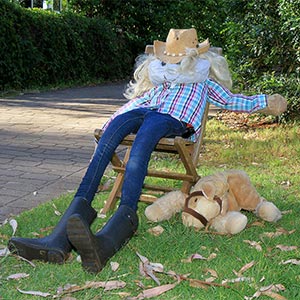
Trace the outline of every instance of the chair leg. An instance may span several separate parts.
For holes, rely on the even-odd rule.
[[[105,215],[108,211],[114,209],[118,198],[121,192],[122,187],[124,179],[124,173],[119,172],[117,176],[113,186],[112,191],[111,191],[104,207],[102,211]],[[131,147],[128,147],[124,156],[123,162],[121,161],[117,155],[117,154],[114,155],[111,162],[112,162],[113,166],[118,167],[124,167],[126,164],[129,158]]]
[[[109,210],[113,210],[115,207],[119,194],[120,194],[124,178],[124,174],[122,173],[118,173],[115,182],[107,200],[103,208],[102,213],[106,214]]]

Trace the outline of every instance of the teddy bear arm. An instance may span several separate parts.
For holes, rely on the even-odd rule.
[[[171,217],[182,210],[184,205],[185,199],[187,195],[183,193],[180,191],[173,191],[166,194],[160,198],[158,199],[152,204],[146,207],[145,211],[145,215],[147,219],[153,222],[158,222],[170,219]]]

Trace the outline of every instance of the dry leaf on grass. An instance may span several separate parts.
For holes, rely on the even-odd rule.
[[[208,286],[222,287],[229,288],[231,287],[222,282],[221,284],[212,282],[205,281],[197,279],[188,279],[189,282],[191,287],[195,287],[200,288],[207,289]]]
[[[158,263],[154,263],[150,262],[148,258],[136,252],[137,256],[139,257],[141,261],[139,266],[140,274],[143,276],[152,278],[155,281],[157,285],[160,285],[160,281],[159,280],[154,274],[154,272],[158,272],[162,273],[164,270],[164,268],[162,264]]]
[[[26,273],[15,273],[17,274],[12,274],[7,277],[6,279],[9,280],[18,280],[20,279],[29,277],[30,275]]]
[[[17,229],[18,224],[16,220],[15,219],[11,219],[9,222],[9,223],[13,230],[12,236],[14,236]]]
[[[32,262],[20,256],[17,256],[17,258],[26,262],[32,266],[34,268],[37,266]]]
[[[283,235],[288,235],[293,234],[296,230],[294,229],[289,231],[283,228],[279,228],[275,231],[277,232],[266,232],[262,234],[260,234],[260,239],[264,238],[265,237],[269,238],[273,238]]]
[[[95,289],[100,288],[104,288],[104,291],[108,291],[110,290],[123,288],[127,285],[124,281],[115,281],[111,280],[113,281],[104,281],[92,282],[88,281],[82,286],[68,284],[63,287],[58,288],[57,293],[58,294],[52,298],[58,298],[62,296],[63,294],[67,294],[77,292],[82,290],[94,288]]]
[[[119,263],[115,262],[110,262],[110,266],[112,271],[114,272],[118,270],[119,268]]]
[[[158,225],[158,226],[153,227],[149,229],[148,230],[149,233],[155,236],[158,236],[164,232],[164,230],[162,226]]]
[[[59,211],[54,203],[51,205],[53,206],[55,215],[60,216],[62,215],[60,211]]]
[[[300,265],[300,260],[294,259],[288,259],[290,260],[283,261],[282,260],[280,264],[282,265],[289,264]]]
[[[259,221],[255,221],[253,222],[247,226],[249,227],[256,226],[260,227],[264,227],[265,225],[263,222]]]
[[[243,273],[255,265],[255,261],[250,261],[252,262],[245,264],[237,273],[234,269],[233,271],[236,276],[241,277]]]
[[[208,269],[204,269],[205,274],[209,274],[208,273],[212,275],[213,277],[218,278],[218,275],[216,271],[212,269],[206,268]]]
[[[9,255],[10,253],[9,249],[6,247],[7,248],[0,249],[0,257],[3,257]]]
[[[217,257],[217,254],[216,253],[212,253],[208,256],[207,260],[209,261]]]
[[[244,299],[249,300],[251,300],[255,298],[259,298],[259,297],[264,295],[276,300],[285,300],[287,299],[283,296],[277,293],[277,292],[284,291],[285,289],[285,287],[281,284],[271,284],[271,285],[264,287],[262,287],[257,291],[255,293],[252,297],[249,297],[245,296]]]
[[[46,293],[38,291],[25,291],[17,288],[18,292],[22,293],[23,294],[38,296],[43,297],[48,297],[52,295],[50,293]]]
[[[202,256],[201,254],[196,253],[191,255],[188,258],[180,260],[182,261],[180,262],[186,263],[190,263],[194,260],[207,260],[207,258]]]
[[[252,247],[256,249],[258,251],[262,251],[262,246],[261,248],[260,242],[253,241],[247,240],[242,241],[246,243],[247,243]]]
[[[232,279],[226,279],[222,281],[222,284],[229,283],[233,283],[248,282],[254,281],[254,278],[252,277],[245,277],[241,276],[243,277],[239,277]]]
[[[276,248],[281,250],[282,251],[293,251],[298,249],[298,247],[296,246],[289,246],[281,245],[277,245]]]
[[[149,298],[156,297],[174,288],[177,284],[165,284],[167,285],[162,285],[157,287],[145,290],[137,296],[135,297],[130,297],[127,299],[132,300],[149,299]]]

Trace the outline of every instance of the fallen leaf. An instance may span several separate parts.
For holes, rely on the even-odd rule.
[[[115,262],[110,262],[111,269],[113,272],[117,271],[119,267],[119,263]]]
[[[14,236],[16,232],[18,224],[16,220],[15,219],[11,219],[9,222],[9,223],[13,230],[12,236]]]
[[[296,230],[294,229],[289,231],[283,228],[279,228],[275,231],[277,232],[267,232],[260,235],[260,238],[266,237],[271,238],[277,237],[283,235],[288,235],[293,234]]]
[[[19,258],[17,259],[20,259],[26,262],[32,266],[34,269],[36,267],[34,263],[20,256],[16,256]]]
[[[204,270],[205,274],[210,273],[213,277],[218,278],[218,275],[216,271],[212,269],[206,269]]]
[[[259,282],[263,282],[265,279],[264,275],[259,281]]]
[[[55,204],[53,202],[52,205],[54,207],[54,211],[55,215],[60,216],[62,215],[61,212],[59,212]]]
[[[6,247],[7,248],[0,249],[0,257],[6,256],[10,254],[10,252],[8,248]]]
[[[17,288],[18,292],[22,293],[23,294],[38,296],[43,297],[48,297],[52,295],[50,293],[46,293],[38,291],[25,291]]]
[[[212,253],[208,256],[207,260],[209,261],[217,257],[217,254],[216,253]]]
[[[262,293],[262,294],[277,300],[284,300],[287,299],[283,296],[277,293],[277,292],[284,291],[285,289],[285,287],[281,284],[273,284],[265,287],[261,287],[259,291]]]
[[[196,279],[190,279],[189,282],[190,282],[190,286],[193,287],[205,289],[208,289],[208,285],[207,285],[201,281]]]
[[[144,299],[155,297],[160,295],[172,289],[177,285],[175,284],[168,284],[149,289],[144,290],[144,291],[137,296],[135,297],[133,297],[127,298],[131,300]]]
[[[205,289],[209,286],[222,287],[229,288],[231,287],[222,282],[220,285],[220,283],[216,283],[207,281],[205,281],[197,279],[188,279],[190,283],[190,286],[195,287],[205,288]]]
[[[205,282],[209,282],[207,283],[214,282],[217,278],[212,276],[210,277],[205,279]]]
[[[22,278],[26,278],[29,277],[29,274],[25,273],[18,273],[10,275],[5,279],[10,280],[18,280]]]
[[[64,294],[68,293],[72,293],[87,289],[96,288],[94,289],[100,288],[104,288],[104,291],[123,288],[127,285],[124,281],[117,281],[111,280],[113,281],[104,281],[92,282],[88,281],[82,286],[68,284],[66,285],[62,288],[61,287],[58,289],[57,294],[54,298],[61,297],[63,293]]]
[[[271,284],[271,285],[263,287],[262,286],[259,290],[262,292],[269,291],[276,291],[274,292],[284,291],[285,289],[285,287],[281,284]]]
[[[229,283],[233,283],[246,282],[250,282],[254,280],[254,278],[250,277],[237,277],[239,278],[230,279],[226,279],[222,281],[222,284]]]
[[[257,291],[255,293],[252,297],[249,297],[245,296],[244,299],[249,300],[260,297],[262,295],[263,295],[267,296],[276,300],[285,300],[287,299],[283,296],[277,293],[277,292],[286,290],[285,289],[285,287],[281,284],[271,284],[271,285],[264,287],[262,287]]]
[[[265,225],[263,222],[259,221],[254,221],[253,223],[249,224],[248,228],[249,227],[253,226],[264,227]]]
[[[156,226],[152,228],[148,229],[148,232],[153,235],[156,236],[158,236],[163,233],[164,230],[162,226],[158,225],[159,226]]]
[[[262,251],[262,246],[261,248],[260,242],[253,241],[247,240],[242,241],[246,243],[247,243],[252,247],[253,247],[258,251]]]
[[[277,245],[276,248],[281,250],[282,251],[291,251],[296,250],[299,248],[296,246],[289,246],[281,245]]]
[[[113,293],[115,294],[122,298],[126,298],[124,297],[128,298],[131,294],[127,292],[120,292],[118,293]]]
[[[208,259],[204,257],[200,254],[196,253],[191,255],[187,258],[185,259],[183,259],[180,261],[186,263],[191,263],[192,261],[196,259],[202,260],[206,260]]]
[[[136,252],[141,261],[139,265],[140,274],[143,276],[152,278],[156,283],[158,285],[160,285],[160,283],[159,279],[155,276],[154,271],[155,273],[158,269],[161,272],[163,272],[163,265],[158,263],[151,263],[148,259],[148,258]]]
[[[277,293],[276,293],[269,291],[265,291],[267,292],[262,292],[262,295],[265,295],[276,300],[286,300],[287,298]]]
[[[290,260],[283,261],[279,264],[283,264],[281,265],[289,264],[300,265],[300,260],[294,259],[288,259]]]
[[[254,266],[255,262],[256,261],[251,261],[251,262],[244,265],[238,272],[234,271],[232,272],[234,272],[236,276],[240,277],[243,273],[249,269]]]

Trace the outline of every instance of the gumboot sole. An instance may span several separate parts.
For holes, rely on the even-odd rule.
[[[8,247],[11,252],[16,254],[28,260],[38,260],[46,262],[59,264],[63,264],[68,257],[69,255],[58,249],[51,249],[47,248],[42,245],[38,245],[28,244],[22,242],[23,241],[13,240],[9,241]]]
[[[82,266],[85,270],[91,273],[97,273],[101,271],[105,265],[101,261],[99,254],[99,250],[97,246],[96,238],[95,238],[90,230],[89,226],[83,222],[79,215],[73,215],[68,219],[67,229],[68,237],[70,241],[77,251],[80,256],[81,256]]]

